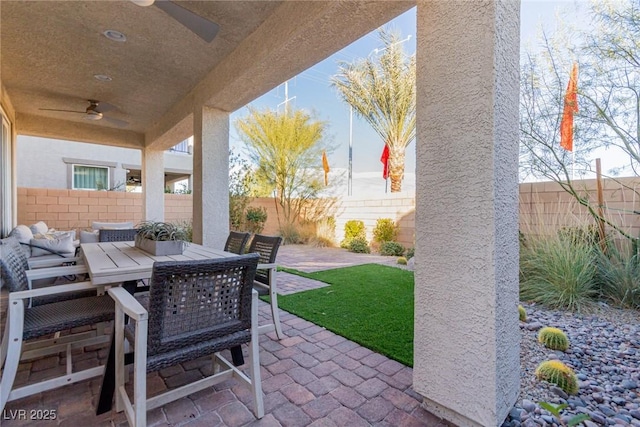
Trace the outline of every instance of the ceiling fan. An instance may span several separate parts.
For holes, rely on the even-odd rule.
[[[196,14],[172,1],[166,0],[129,0],[137,5],[144,7],[154,5],[166,13],[208,43],[212,41],[218,33],[219,25],[207,19]]]
[[[90,105],[83,111],[56,109],[41,108],[38,110],[83,114],[85,115],[84,119],[95,121],[100,120],[104,120],[119,127],[125,127],[130,124],[126,121],[105,116],[104,113],[117,109],[113,105],[106,103],[100,103],[98,100],[88,100]]]

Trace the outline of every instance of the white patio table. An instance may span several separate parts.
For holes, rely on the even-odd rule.
[[[105,285],[150,278],[154,261],[181,261],[211,259],[238,256],[236,254],[191,243],[187,245],[182,255],[154,256],[134,246],[134,241],[127,242],[117,242],[87,243],[81,244],[82,253],[93,284],[98,285]]]

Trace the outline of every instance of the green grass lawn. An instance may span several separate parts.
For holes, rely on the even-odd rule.
[[[413,366],[413,354],[414,278],[413,272],[397,268],[373,264],[367,264],[358,266],[308,273],[284,268],[280,270],[328,283],[332,286],[278,297],[279,307],[362,345],[376,352],[383,354],[408,366]]]

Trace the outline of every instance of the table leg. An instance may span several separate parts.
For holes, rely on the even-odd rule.
[[[113,398],[115,390],[115,329],[112,333],[112,337],[111,342],[101,386],[96,412],[96,416],[108,412],[112,410]],[[137,285],[137,281],[128,281],[123,283],[123,287],[132,294],[134,293]],[[125,365],[133,363],[133,354],[125,354]],[[125,324],[128,318],[125,315]]]

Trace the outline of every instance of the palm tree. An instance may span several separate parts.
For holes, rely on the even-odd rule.
[[[341,62],[338,73],[332,78],[332,85],[337,88],[343,100],[350,104],[359,116],[365,119],[382,138],[389,150],[389,176],[391,180],[391,192],[400,192],[404,176],[405,150],[409,143],[415,138],[416,128],[416,79],[415,54],[407,57],[400,43],[399,34],[381,29],[378,34],[385,47],[379,49],[382,53],[377,59],[367,58],[355,61],[353,63]]]

